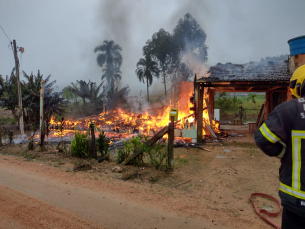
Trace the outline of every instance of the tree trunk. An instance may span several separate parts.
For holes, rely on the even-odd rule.
[[[163,77],[164,83],[165,93],[165,97],[167,97],[166,85],[165,76],[165,72],[163,70]]]
[[[19,119],[17,115],[16,114],[15,108],[11,109],[11,110],[14,117],[17,122],[17,123],[19,127]]]
[[[0,124],[0,146],[3,146],[2,141],[2,131],[1,122]]]
[[[148,78],[146,78],[147,80],[147,100],[149,103],[149,87]]]

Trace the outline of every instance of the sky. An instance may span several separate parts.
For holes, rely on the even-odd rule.
[[[20,60],[20,69],[27,73],[36,75],[38,70],[46,77],[51,74],[51,80],[56,80],[56,90],[60,91],[66,86],[78,80],[101,82],[102,68],[97,65],[96,61],[97,53],[93,53],[95,47],[102,44],[104,40],[112,40],[122,47],[123,62],[121,67],[122,79],[119,86],[120,88],[128,84],[131,89],[130,95],[138,95],[142,89],[146,94],[146,85],[140,82],[135,74],[136,64],[142,56],[142,49],[148,39],[162,28],[171,33],[180,19],[188,12],[192,15],[207,35],[206,45],[208,46],[208,65],[230,62],[236,64],[243,64],[252,61],[259,61],[262,57],[289,54],[288,40],[298,36],[305,35],[304,19],[305,0],[299,0],[165,0],[31,0],[0,0],[0,24],[5,33],[0,29],[0,72],[2,76],[10,75],[15,63],[12,49],[10,47],[10,41],[16,40],[18,47],[24,47],[24,54],[18,53]],[[164,90],[159,80],[154,80],[150,93],[158,93]],[[21,74],[21,80],[25,79]]]

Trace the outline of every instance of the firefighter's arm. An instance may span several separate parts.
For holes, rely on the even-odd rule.
[[[273,156],[276,157],[281,158],[283,157],[285,153],[286,145],[282,140],[273,133],[270,130],[265,123],[255,132],[255,141],[257,145],[263,152],[269,156]]]
[[[291,103],[287,104],[282,104],[275,108],[274,111],[270,113],[266,121],[255,133],[255,141],[258,147],[267,155],[276,157],[281,158],[285,155],[286,144],[290,139],[290,135],[292,126],[295,119],[295,115],[297,112],[297,106]]]

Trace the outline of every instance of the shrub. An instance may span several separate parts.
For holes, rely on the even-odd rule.
[[[140,155],[135,158],[131,163],[136,166],[139,166],[143,164],[144,157],[148,156],[149,161],[156,169],[160,169],[162,167],[166,167],[166,164],[165,164],[167,156],[167,149],[164,144],[156,143],[152,146],[147,146],[146,144],[142,143],[143,139],[146,143],[148,141],[147,136],[141,135],[136,136],[138,137],[131,137],[129,145],[124,139],[124,148],[118,150],[118,154],[116,160],[117,163],[121,163],[125,160],[133,153],[134,153],[139,150],[143,151],[143,154]]]
[[[165,165],[168,154],[167,149],[164,144],[157,143],[151,147],[146,147],[145,151],[148,156],[148,159],[151,164],[157,169],[160,169],[161,167],[165,167],[167,166],[166,163]]]
[[[34,144],[34,140],[32,136],[29,137],[28,146],[28,150],[34,150],[35,146]]]
[[[119,149],[118,154],[116,160],[117,163],[121,163],[131,155],[131,153],[135,153],[136,151],[141,149],[143,147],[143,143],[141,141],[143,137],[143,136],[140,135],[136,137],[132,137],[130,140],[130,141],[129,145],[126,140],[123,140],[124,144],[124,148],[123,149]],[[143,159],[139,154],[139,156],[134,159],[133,158],[132,164],[138,166],[142,165]]]
[[[96,143],[97,149],[101,154],[101,156],[105,158],[108,153],[109,142],[106,138],[103,131],[100,131],[100,135],[99,136],[96,140]]]
[[[126,159],[129,157],[129,153],[125,150],[123,149],[119,149],[117,155],[116,159],[116,163],[120,164]]]
[[[88,141],[87,134],[82,134],[78,132],[76,132],[74,137],[72,138],[71,145],[71,152],[72,156],[83,158],[89,157],[88,156]]]

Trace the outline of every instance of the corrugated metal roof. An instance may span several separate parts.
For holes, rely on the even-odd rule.
[[[219,63],[215,66],[211,66],[209,70],[207,75],[196,80],[202,82],[237,82],[235,81],[244,82],[255,81],[255,82],[278,81],[289,81],[292,74],[288,70],[287,62],[283,61],[278,62],[252,62],[245,64],[233,64],[229,63],[223,64]]]

